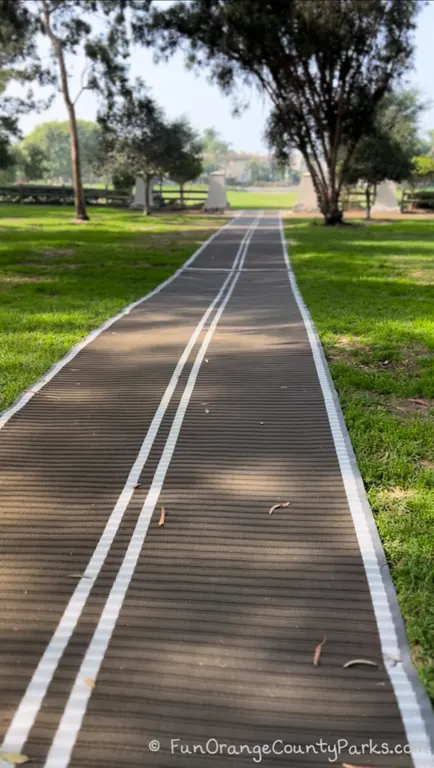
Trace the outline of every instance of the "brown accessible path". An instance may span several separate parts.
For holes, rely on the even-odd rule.
[[[28,755],[34,768],[198,767],[259,765],[321,768],[330,764],[387,768],[432,767],[433,713],[413,669],[391,581],[318,340],[286,260],[280,219],[273,213],[235,218],[170,283],[94,337],[24,405],[6,413],[0,436],[1,495],[0,502],[0,719],[4,751]],[[371,663],[345,664],[358,658]]]

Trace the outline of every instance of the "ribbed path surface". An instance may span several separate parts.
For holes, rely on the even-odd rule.
[[[305,745],[346,739],[354,746],[368,741],[407,744],[394,692],[383,664],[375,616],[308,337],[289,284],[277,218],[261,217],[231,276],[239,248],[254,218],[234,219],[176,280],[103,332],[55,376],[0,432],[1,491],[0,508],[0,726],[5,736],[21,701],[24,706],[5,745],[31,756],[32,766],[194,768],[259,764],[257,745],[281,742],[301,745],[299,755],[262,755],[261,766],[328,766],[333,755],[305,750]],[[194,330],[225,282],[232,291],[219,319],[214,308],[186,361],[147,458],[114,536],[107,558],[99,561],[97,578],[81,579],[128,478],[172,374]],[[30,695],[25,691],[71,599],[79,599],[80,611],[63,626],[73,634],[58,662],[42,675],[47,692],[39,682]],[[413,764],[409,756],[350,756],[345,750],[334,763],[405,768]],[[250,745],[252,754],[187,754],[210,738],[235,747]],[[200,366],[194,362],[212,322],[218,320]],[[343,668],[345,661],[364,657],[379,665]],[[327,635],[319,667],[312,664],[315,647]],[[177,412],[186,385],[185,418]],[[291,506],[267,513],[272,504],[288,501]],[[166,525],[158,527],[161,505],[166,509]],[[144,504],[143,528],[133,533]],[[148,749],[153,738],[162,744],[158,753]],[[124,560],[132,535],[137,548]],[[31,730],[21,745],[18,736],[27,727]],[[72,690],[67,717],[59,722]]]

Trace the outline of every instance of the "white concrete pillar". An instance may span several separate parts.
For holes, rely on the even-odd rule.
[[[225,184],[225,173],[222,171],[216,171],[209,175],[208,197],[204,207],[205,210],[225,210],[228,206]]]
[[[320,213],[318,205],[317,195],[313,183],[311,175],[308,173],[303,173],[301,179],[298,190],[298,196],[297,201],[293,209],[295,212]]]
[[[376,199],[372,209],[372,213],[399,213],[400,209],[397,197],[396,186],[394,182],[386,180],[380,184],[377,189]]]
[[[143,209],[145,205],[145,183],[143,177],[137,176],[136,178],[134,199],[130,207],[136,209]]]

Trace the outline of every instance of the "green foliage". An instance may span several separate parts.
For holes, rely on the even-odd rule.
[[[173,4],[155,7],[147,24],[135,23],[136,38],[156,47],[161,55],[170,56],[179,48],[187,49],[188,64],[202,69],[208,65],[212,76],[226,92],[233,91],[237,81],[254,82],[271,99],[273,109],[267,137],[279,156],[286,159],[291,149],[296,148],[302,153],[313,179],[326,220],[331,223],[340,220],[338,208],[341,172],[359,140],[372,126],[377,105],[399,77],[411,66],[416,13],[420,5],[416,0],[345,0],[294,0],[290,2],[255,0],[181,0]],[[339,158],[343,151],[343,166]]]
[[[27,181],[39,181],[43,179],[46,173],[47,156],[44,150],[36,145],[30,144],[19,147],[15,147],[16,167],[16,172],[20,180],[24,179]]]
[[[412,166],[412,179],[415,184],[424,185],[434,182],[434,157],[423,156],[413,157]]]
[[[201,139],[203,155],[203,171],[208,174],[225,167],[229,153],[233,150],[230,144],[221,139],[220,133],[211,127],[204,130]]]
[[[187,118],[183,117],[169,123],[166,127],[166,136],[165,140],[166,148],[164,164],[164,172],[167,177],[181,185],[191,180],[198,178],[202,172],[203,168],[202,161],[202,144],[197,134],[192,128]]]
[[[139,79],[127,90],[108,103],[105,110],[99,113],[98,120],[102,130],[101,155],[105,157],[105,168],[112,178],[134,179],[138,175],[146,179],[146,211],[149,212],[148,186],[152,178],[167,176],[181,184],[197,177],[202,169],[201,157],[202,151],[201,143],[187,120],[183,117],[168,123],[163,111],[149,94],[143,82]]]
[[[406,89],[389,92],[381,101],[376,116],[375,125],[379,131],[388,135],[403,148],[408,155],[417,155],[421,140],[418,135],[420,116],[427,106],[416,89]]]
[[[33,152],[37,149],[46,158],[43,176],[32,178],[58,180],[69,184],[72,177],[70,138],[70,127],[69,122],[49,121],[36,126],[19,145],[21,150],[25,153]],[[83,180],[91,184],[95,177],[95,158],[98,151],[100,138],[100,127],[95,123],[84,120],[77,121],[82,173]]]
[[[376,186],[387,179],[399,182],[409,179],[412,173],[412,157],[421,144],[418,135],[418,119],[424,107],[416,91],[410,90],[387,94],[379,105],[371,134],[362,137],[344,171],[344,183],[351,185],[361,184],[365,188],[368,218],[370,214],[370,204],[375,193]]]
[[[53,59],[52,76],[64,90],[59,65],[59,56],[75,55],[83,49],[87,63],[84,71],[83,88],[94,90],[105,100],[111,99],[118,88],[126,84],[127,76],[126,61],[129,54],[129,39],[128,12],[133,11],[137,20],[144,18],[150,4],[149,0],[71,0],[32,0],[31,4],[23,0],[17,0],[30,9],[39,33],[49,38],[57,60]],[[48,24],[57,39],[51,38]]]
[[[11,39],[25,42],[19,46],[19,56],[23,56],[22,49],[30,48],[31,55],[36,56],[42,38],[47,38],[52,56],[44,58],[49,62],[47,71],[44,75],[46,81],[57,85],[63,97],[70,125],[72,176],[77,219],[87,220],[82,181],[79,144],[76,126],[75,104],[83,89],[91,89],[101,94],[106,102],[112,100],[116,90],[125,86],[127,79],[126,61],[129,51],[128,13],[133,11],[137,19],[141,18],[150,5],[150,0],[64,0],[0,0],[12,34]],[[83,50],[88,63],[82,73],[82,86],[78,94],[72,95],[70,91],[68,56],[75,55]],[[3,87],[4,78],[0,73],[0,93]],[[26,77],[31,77],[28,70]],[[0,55],[2,45],[0,39]]]
[[[14,154],[11,148],[11,140],[19,135],[19,129],[18,122],[21,115],[38,107],[30,91],[21,98],[8,96],[7,91],[8,85],[15,81],[24,84],[36,79],[42,83],[46,82],[47,74],[38,62],[35,41],[35,21],[28,6],[14,0],[0,0],[0,169],[13,168],[14,164]]]

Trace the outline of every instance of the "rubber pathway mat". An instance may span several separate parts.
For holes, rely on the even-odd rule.
[[[331,764],[385,768],[430,768],[433,715],[412,670],[395,600],[368,515],[366,533],[351,497],[352,467],[344,469],[348,448],[333,419],[334,395],[321,372],[314,334],[285,259],[279,218],[254,214],[237,218],[206,245],[186,269],[154,295],[131,310],[80,350],[0,431],[1,492],[0,507],[0,715],[5,751],[26,754],[37,767],[114,768],[123,765],[158,768],[261,765],[323,767]]]

